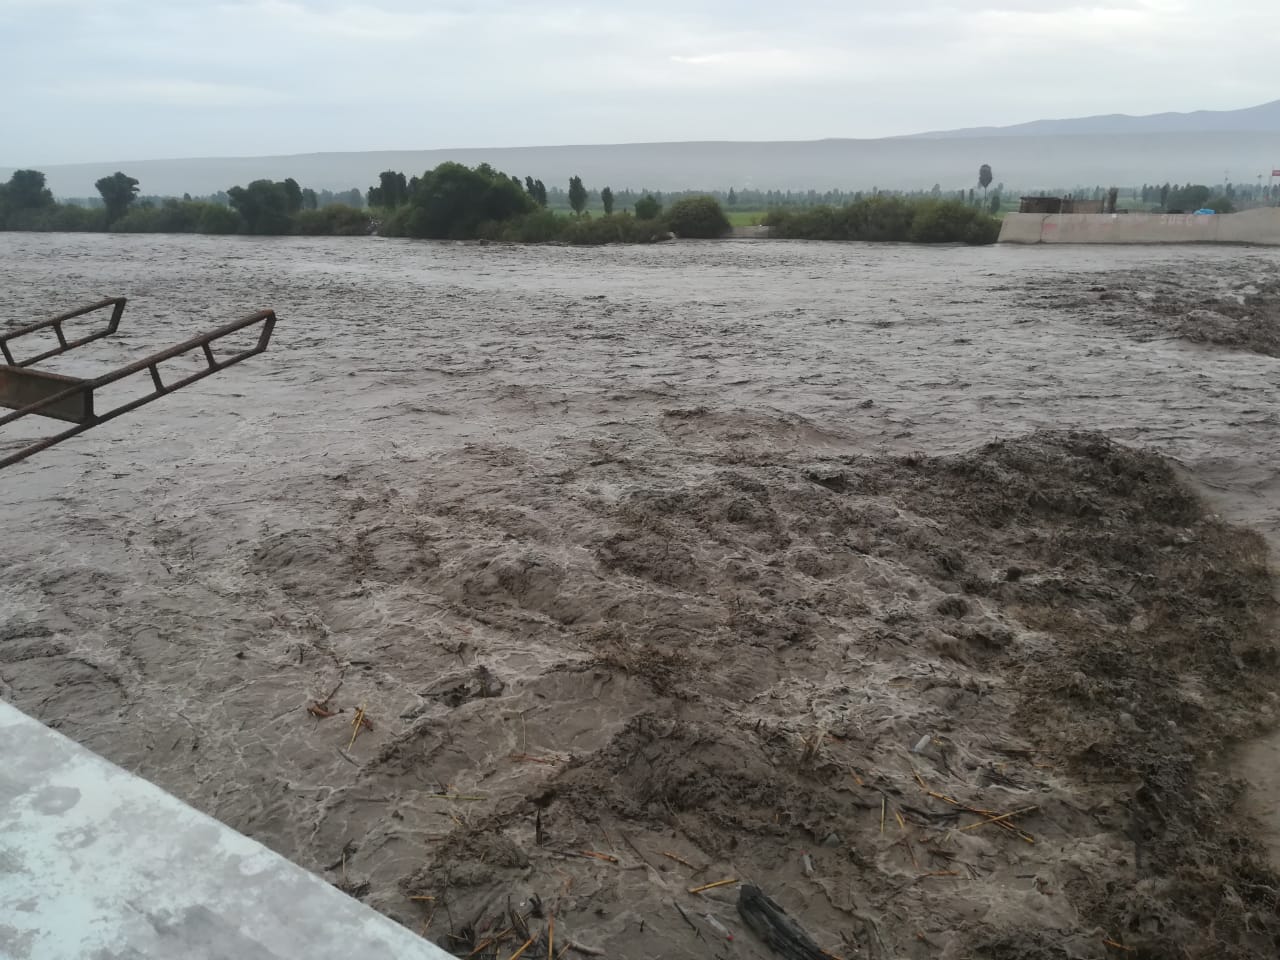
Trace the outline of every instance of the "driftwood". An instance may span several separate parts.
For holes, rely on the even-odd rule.
[[[745,884],[740,887],[737,909],[747,926],[767,945],[787,960],[829,960],[830,955],[823,951],[779,905],[755,886]]]

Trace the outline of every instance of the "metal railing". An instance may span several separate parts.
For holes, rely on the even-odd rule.
[[[52,436],[30,442],[13,453],[0,454],[0,469],[17,463],[53,446],[267,350],[277,318],[273,310],[262,310],[95,378],[77,378],[28,369],[34,364],[117,332],[126,299],[111,298],[57,317],[0,334],[0,353],[6,362],[0,365],[0,404],[15,411],[0,417],[0,428],[30,416],[42,416],[71,422],[75,425]],[[149,371],[154,388],[149,394],[121,403],[102,413],[94,411],[94,391],[144,371]],[[66,338],[63,322],[108,307],[114,308],[106,328],[71,341]],[[14,340],[52,328],[60,345],[19,361],[12,350]],[[166,384],[159,368],[163,362],[201,349],[206,366]],[[255,343],[248,348],[218,359],[212,350],[218,340],[256,325],[262,325]]]

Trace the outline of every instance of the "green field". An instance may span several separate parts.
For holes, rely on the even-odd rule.
[[[758,225],[768,212],[762,209],[747,210],[726,209],[726,214],[733,227]]]

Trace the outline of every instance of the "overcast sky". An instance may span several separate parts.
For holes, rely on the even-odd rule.
[[[1280,98],[1275,46],[1280,26],[1277,0],[944,0],[648,0],[644,2],[467,0],[0,0],[0,166],[171,157],[263,155],[320,151],[712,139],[801,139],[867,137],[1098,113],[1237,108]]]

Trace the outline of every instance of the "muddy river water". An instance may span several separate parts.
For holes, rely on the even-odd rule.
[[[1280,551],[1280,360],[1262,353],[1192,342],[1110,312],[1105,322],[1079,294],[1122,274],[1139,297],[1144,279],[1231,297],[1280,269],[1280,252],[1227,248],[994,247],[981,249],[742,241],[589,249],[352,240],[0,234],[0,322],[28,322],[110,294],[130,297],[120,337],[50,366],[71,374],[103,369],[265,306],[281,317],[269,353],[0,473],[4,526],[0,579],[0,697],[439,939],[484,912],[484,897],[537,875],[545,901],[559,894],[580,941],[606,944],[616,956],[704,956],[677,912],[655,912],[687,884],[669,871],[705,863],[704,882],[744,870],[741,852],[698,833],[678,804],[660,830],[636,832],[643,818],[616,805],[560,826],[576,850],[610,851],[621,864],[569,852],[542,871],[534,851],[563,797],[585,795],[587,781],[539,790],[583,756],[604,755],[657,703],[673,717],[715,701],[722,717],[757,723],[768,700],[797,705],[786,720],[823,713],[795,684],[830,672],[814,651],[792,677],[749,662],[708,667],[704,686],[680,692],[681,650],[727,622],[703,602],[722,588],[711,572],[741,568],[770,576],[761,538],[652,555],[671,536],[624,506],[637,491],[720,497],[728,474],[766,485],[779,463],[962,454],[990,441],[1045,430],[1088,430],[1171,459],[1226,520],[1256,530]],[[806,886],[812,870],[784,859],[750,863],[840,953],[955,957],[945,929],[896,923],[893,905]],[[1048,860],[1020,873],[1005,851],[955,854],[997,858],[1001,893],[954,901],[963,922],[1004,930],[1028,909],[1080,940],[1069,956],[1104,955],[1063,898],[1040,897]],[[1242,808],[1280,828],[1275,742],[1265,741],[1224,762],[1260,785]],[[836,574],[797,554],[778,595],[806,630],[799,590]],[[921,731],[898,706],[878,717],[885,740],[914,745]],[[856,576],[911,598],[918,589],[869,561]],[[863,854],[910,873],[914,848],[874,849],[882,823]],[[868,592],[865,609],[822,616],[893,623]],[[407,895],[456,897],[448,922]],[[352,742],[350,716],[361,706],[373,725]],[[619,540],[624,519],[651,537]],[[513,819],[528,827],[516,838],[500,832]],[[894,903],[932,895],[910,886]],[[866,823],[885,815],[877,796]]]

